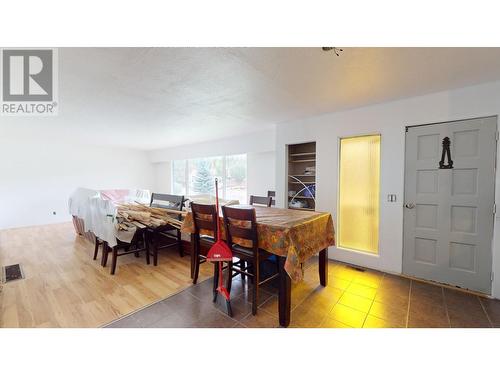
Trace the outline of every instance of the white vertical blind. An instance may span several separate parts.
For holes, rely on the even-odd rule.
[[[379,230],[380,184],[380,135],[371,135],[341,139],[340,144],[339,206],[339,221],[338,225],[339,247],[378,254]]]

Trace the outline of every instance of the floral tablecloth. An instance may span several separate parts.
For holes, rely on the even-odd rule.
[[[258,243],[259,247],[269,252],[286,258],[285,269],[293,281],[297,282],[303,279],[303,271],[302,264],[308,259],[327,247],[335,245],[335,235],[332,216],[328,213],[315,212],[254,206],[231,206],[245,208],[255,208],[256,212],[258,235]],[[194,232],[193,214],[189,212],[184,220],[181,231],[188,233]],[[225,237],[221,217],[221,236]],[[204,234],[212,234],[205,232]]]

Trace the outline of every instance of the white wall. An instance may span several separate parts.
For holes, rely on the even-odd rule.
[[[206,142],[175,147],[155,150],[149,152],[149,157],[151,162],[155,163],[176,160],[188,159],[202,157],[228,155],[235,154],[269,152],[275,150],[275,128],[271,131],[251,133],[243,136],[227,138],[211,142]]]
[[[276,168],[275,170],[276,155],[274,151],[269,152],[255,153],[247,153],[247,191],[248,195],[257,195],[266,196],[268,190],[276,190]]]
[[[275,129],[271,131],[253,133],[239,137],[234,137],[215,141],[150,151],[149,157],[155,168],[155,191],[166,193],[171,193],[171,161],[204,157],[247,153],[247,189],[248,195],[266,195],[268,190],[275,190],[275,179],[276,175],[275,168]]]
[[[338,138],[363,134],[374,134],[378,133],[382,134],[381,155],[381,189],[380,254],[376,256],[333,248],[330,252],[330,257],[355,264],[401,274],[402,267],[404,171],[405,126],[496,115],[500,114],[500,82],[492,83],[401,100],[348,111],[338,112],[277,125],[276,152],[277,157],[276,166],[277,204],[283,206],[285,199],[286,167],[285,144],[312,141],[317,141],[317,209],[330,212],[336,217],[338,162]],[[496,215],[493,251],[493,270],[496,275],[493,285],[493,295],[500,298],[500,214]],[[496,201],[500,199],[500,173],[496,175]],[[397,194],[398,203],[390,203],[386,201],[387,194]]]
[[[168,194],[171,193],[171,165],[172,165],[171,161],[167,161],[153,164],[154,172],[154,184],[152,192]]]
[[[78,187],[85,187],[93,189],[118,188],[140,188],[151,189],[153,185],[153,170],[145,152],[125,149],[91,146],[61,142],[40,138],[12,137],[0,137],[0,229],[62,222],[71,220],[68,210],[68,197]]]

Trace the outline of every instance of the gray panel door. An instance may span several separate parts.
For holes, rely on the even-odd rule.
[[[491,117],[408,128],[406,135],[406,154],[403,273],[409,275],[486,293],[491,293],[492,246],[494,211],[494,197],[497,117]],[[449,138],[453,169],[439,169],[443,148],[442,143],[445,137]],[[446,157],[445,164],[449,164]]]

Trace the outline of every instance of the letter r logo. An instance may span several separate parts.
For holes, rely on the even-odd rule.
[[[2,56],[3,74],[3,84],[2,93],[4,102],[9,101],[35,101],[39,102],[44,101],[52,101],[53,97],[53,50],[11,50],[5,49]]]

